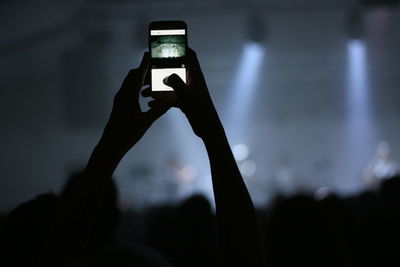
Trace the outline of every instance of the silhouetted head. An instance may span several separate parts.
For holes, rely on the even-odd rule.
[[[12,266],[35,266],[37,263],[37,259],[41,249],[47,240],[48,235],[58,210],[60,201],[58,197],[52,193],[39,195],[34,199],[22,204],[10,212],[6,218],[4,224],[2,239],[2,251],[4,256],[1,260],[5,260]]]
[[[392,178],[385,180],[384,181],[381,185],[380,191],[380,195],[384,203],[391,206],[398,206],[400,203],[400,175],[397,175]]]
[[[267,257],[271,266],[294,266],[298,265],[311,266],[337,266],[340,255],[340,244],[336,238],[332,223],[329,220],[329,216],[325,213],[320,204],[311,197],[303,195],[300,195],[281,201],[274,207],[266,226],[266,234],[265,238]]]
[[[185,200],[179,208],[178,211],[179,216],[195,222],[199,220],[204,221],[204,219],[209,219],[210,216],[212,216],[211,206],[207,198],[202,195],[198,194],[192,196]]]
[[[93,226],[93,234],[91,238],[94,243],[99,245],[110,242],[114,239],[115,232],[119,219],[119,214],[117,202],[118,195],[116,186],[113,179],[106,179],[101,182],[103,183],[93,184],[96,193],[90,197],[97,198],[93,201],[100,203],[100,207],[92,207],[100,210],[101,212],[96,213],[97,217]],[[83,171],[74,173],[70,176],[65,185],[62,192],[62,199],[66,199],[70,198],[72,194],[76,194],[85,190],[86,184],[82,183]]]
[[[193,195],[184,201],[178,209],[177,214],[177,220],[178,230],[176,239],[180,244],[179,254],[176,257],[178,266],[215,266],[218,262],[217,258],[216,237],[216,227],[212,210],[208,199],[201,195]]]
[[[84,262],[83,266],[94,267],[163,267],[172,267],[172,266],[165,257],[155,250],[145,246],[136,244],[127,244],[114,244],[100,248],[94,253]]]

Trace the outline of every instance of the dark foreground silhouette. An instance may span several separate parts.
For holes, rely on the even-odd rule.
[[[43,266],[71,266],[98,262],[93,255],[106,258],[100,261],[101,265],[109,262],[113,267],[120,260],[119,253],[128,255],[127,259],[141,248],[129,246],[107,246],[112,243],[117,219],[115,190],[112,184],[112,175],[123,156],[137,143],[154,121],[173,106],[180,108],[187,118],[195,134],[203,140],[209,157],[216,208],[216,221],[218,241],[218,254],[214,261],[227,266],[264,266],[264,254],[253,205],[231,151],[221,123],[211,99],[195,53],[189,49],[187,58],[188,78],[187,86],[175,73],[164,82],[175,90],[175,97],[155,100],[149,102],[150,109],[146,112],[141,111],[138,99],[144,83],[149,64],[149,55],[145,52],[141,65],[129,73],[115,97],[112,113],[101,137],[90,158],[84,171],[71,180],[60,199],[53,195],[45,195],[27,204],[32,207],[21,206],[11,213],[4,226],[6,235],[3,239],[4,248],[7,253],[7,263]],[[186,227],[188,234],[192,233],[193,241],[181,236],[182,240],[193,242],[200,246],[207,246],[207,235],[201,236],[194,234]],[[184,227],[184,221],[190,221],[188,208],[182,207],[179,224]],[[147,250],[135,254],[152,255],[156,252]],[[35,221],[37,213],[47,213]],[[149,96],[149,89],[143,91],[143,96]],[[196,260],[201,261],[200,250]],[[199,207],[205,204],[197,203]],[[185,246],[189,251],[191,246]],[[26,220],[33,219],[31,223]]]
[[[139,95],[150,96],[150,89],[141,90],[145,82],[149,61],[147,52],[138,68],[130,71],[115,98],[112,112],[99,142],[95,148],[84,170],[70,177],[60,196],[51,193],[43,194],[11,211],[1,222],[1,266],[186,266],[390,266],[397,266],[400,261],[396,242],[400,236],[400,193],[400,177],[395,177],[384,182],[378,192],[366,192],[356,197],[344,199],[331,195],[319,201],[308,195],[299,195],[289,198],[278,198],[272,206],[258,211],[258,221],[252,202],[232,154],[223,128],[210,96],[195,53],[189,49],[187,66],[189,71],[187,85],[176,75],[172,75],[164,82],[175,90],[175,95],[164,99],[156,99],[149,102],[150,110],[142,113],[139,104]],[[112,176],[121,159],[141,138],[153,123],[172,107],[177,107],[185,114],[194,132],[204,143],[210,163],[216,210],[215,216],[206,198],[196,195],[177,205],[154,207],[145,212],[127,211],[119,213],[117,206],[117,192]]]

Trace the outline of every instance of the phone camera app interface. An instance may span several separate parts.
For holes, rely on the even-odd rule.
[[[152,62],[151,74],[152,80],[152,91],[174,91],[171,87],[167,86],[163,83],[163,79],[174,73],[178,75],[182,80],[186,82],[186,69],[184,63],[184,58],[186,54],[186,37],[185,29],[170,29],[166,30],[151,30],[150,35],[150,43]]]

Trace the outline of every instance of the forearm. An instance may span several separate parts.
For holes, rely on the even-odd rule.
[[[225,264],[228,266],[264,266],[263,248],[260,237],[257,221],[252,202],[234,158],[222,126],[220,124],[212,131],[213,135],[203,139],[209,156],[217,214],[219,237],[223,249]]]
[[[62,216],[70,218],[71,227],[77,226],[78,224],[87,222],[89,223],[95,223],[97,217],[101,211],[101,208],[105,200],[104,195],[110,190],[109,187],[111,183],[112,176],[120,161],[122,159],[126,152],[114,146],[104,138],[102,138],[93,151],[85,169],[81,176],[76,180],[70,191],[65,193],[63,197],[63,211]]]
[[[99,142],[94,149],[86,166],[84,171],[86,177],[95,177],[110,178],[113,174],[119,163],[126,153],[126,151],[118,148],[109,141],[111,139],[102,137]]]
[[[149,64],[149,55],[146,51],[139,67],[135,69],[130,70],[120,89],[114,98],[112,111],[100,141],[92,153],[84,171],[63,194],[59,213],[53,225],[50,237],[43,251],[41,259],[42,265],[52,266],[56,262],[63,262],[62,266],[71,265],[90,248],[94,233],[94,225],[100,222],[99,217],[104,211],[105,206],[115,205],[112,193],[109,198],[105,197],[110,191],[112,184],[111,178],[120,161],[129,149],[135,145],[154,121],[168,110],[169,106],[162,105],[158,102],[145,113],[140,109],[139,96]]]

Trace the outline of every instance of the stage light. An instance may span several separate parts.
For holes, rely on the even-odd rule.
[[[266,43],[267,39],[267,29],[266,25],[265,14],[260,13],[259,9],[254,8],[248,17],[247,28],[248,40],[253,43],[256,43],[262,45]]]
[[[395,7],[400,4],[400,0],[363,0],[363,3],[367,6],[375,7],[378,6],[378,7],[385,6]]]
[[[253,176],[256,172],[256,165],[254,161],[252,160],[246,160],[242,162],[239,167],[241,174],[245,177],[249,177]]]
[[[331,187],[327,186],[323,186],[319,188],[314,192],[314,198],[317,200],[322,200],[328,198],[331,194],[332,196],[332,191],[333,191]]]
[[[253,106],[258,79],[266,51],[265,45],[266,41],[266,27],[265,14],[261,13],[257,6],[253,6],[250,10],[246,22],[246,33],[247,41],[244,45],[242,53],[234,79],[228,97],[227,107],[223,119],[231,143],[246,143],[245,137],[249,132],[248,122],[252,120],[251,113],[251,107]]]
[[[244,138],[248,121],[252,119],[250,115],[250,111],[253,103],[254,103],[255,91],[259,74],[265,53],[265,48],[261,45],[257,43],[247,43],[243,49],[242,56],[239,62],[237,73],[233,82],[228,104],[228,106],[225,117],[227,131],[231,142],[236,143],[240,143],[245,141]]]
[[[334,185],[343,193],[353,193],[358,192],[364,189],[362,181],[362,171],[368,163],[374,145],[375,135],[371,114],[370,99],[370,94],[368,76],[367,46],[365,42],[361,40],[353,40],[348,40],[347,49],[347,55],[348,59],[347,68],[346,104],[347,108],[346,133],[344,137],[343,162],[343,175],[347,177]]]
[[[346,29],[347,35],[350,39],[355,40],[359,40],[363,38],[364,34],[364,19],[361,7],[354,7],[352,8],[351,8],[348,14],[346,24]]]
[[[198,171],[196,167],[195,166],[187,165],[177,170],[176,175],[179,180],[179,182],[183,184],[192,182],[196,179],[198,175]]]
[[[237,161],[241,161],[246,159],[249,155],[249,150],[247,146],[243,144],[237,144],[239,145],[235,145],[232,150],[234,156]]]
[[[359,40],[350,40],[347,47],[348,53],[348,89],[347,87],[348,95],[348,104],[349,116],[351,125],[359,130],[371,130],[369,129],[365,129],[366,124],[366,120],[369,119],[368,96],[367,72],[366,51],[366,47],[364,42]]]

